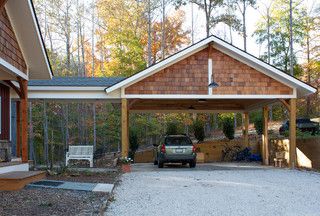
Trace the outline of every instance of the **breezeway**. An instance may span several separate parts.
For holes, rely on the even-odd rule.
[[[170,166],[160,170],[151,164],[137,164],[133,165],[133,172],[129,173],[123,175],[121,183],[115,190],[114,201],[110,203],[105,215],[173,215],[217,215],[221,216],[226,215],[309,215],[319,215],[320,209],[319,201],[320,199],[320,174],[315,172],[273,168],[256,164],[230,163],[217,163],[213,164],[199,164],[194,170],[187,167],[174,166]]]

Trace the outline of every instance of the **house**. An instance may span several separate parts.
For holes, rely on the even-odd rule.
[[[16,105],[17,113],[17,156],[22,158],[23,163],[28,162],[27,115],[28,89],[28,81],[40,79],[44,80],[52,78],[52,72],[42,37],[32,1],[30,0],[0,0],[0,101],[1,105],[0,114],[1,119],[0,124],[0,156],[4,159],[11,156],[11,121],[10,117],[11,111],[11,102],[13,94],[17,96],[17,101]]]

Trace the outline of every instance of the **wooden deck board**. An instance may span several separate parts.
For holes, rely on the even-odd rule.
[[[0,190],[12,191],[13,190],[19,190],[23,188],[26,185],[32,182],[41,180],[41,179],[45,178],[46,174],[45,172],[39,171],[15,171],[17,172],[13,172],[5,173],[0,175]]]
[[[13,171],[15,172],[3,173],[5,174],[0,174],[0,180],[15,180],[27,178],[43,173],[43,171]]]

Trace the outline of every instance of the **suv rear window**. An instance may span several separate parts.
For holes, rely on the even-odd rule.
[[[171,146],[175,146],[179,145],[183,146],[188,145],[192,145],[192,141],[187,137],[167,137],[165,140],[165,145]]]

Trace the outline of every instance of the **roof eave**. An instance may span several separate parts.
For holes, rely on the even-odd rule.
[[[11,24],[13,28],[25,61],[28,68],[28,73],[29,79],[51,79],[53,75],[51,67],[42,37],[40,29],[33,5],[32,0],[27,0],[23,1],[19,0],[11,0],[6,3],[5,7],[7,11]]]

